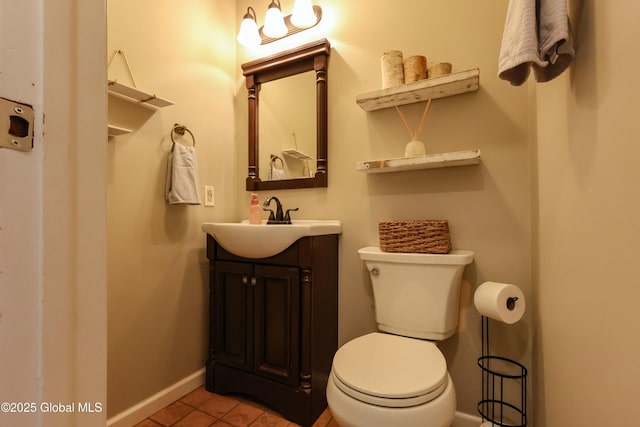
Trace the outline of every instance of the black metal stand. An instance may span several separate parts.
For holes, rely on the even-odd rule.
[[[484,422],[490,422],[492,426],[515,427],[526,427],[526,384],[527,370],[522,364],[503,357],[489,355],[489,318],[482,316],[482,355],[478,360],[478,364],[482,370],[482,399],[478,404],[478,410]],[[507,402],[504,395],[507,391],[516,395],[518,386],[520,390],[520,400],[519,404]]]

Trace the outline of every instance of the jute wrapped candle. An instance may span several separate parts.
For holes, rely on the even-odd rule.
[[[395,50],[394,50],[383,53],[381,57],[382,87],[384,89],[401,85],[404,83],[404,78],[403,55],[401,51]]]
[[[408,58],[404,61],[404,82],[409,83],[425,79],[427,78],[427,60],[425,56],[417,55],[419,56],[412,56]]]
[[[431,78],[443,76],[451,73],[452,69],[452,64],[450,63],[438,63],[429,68],[429,78]]]

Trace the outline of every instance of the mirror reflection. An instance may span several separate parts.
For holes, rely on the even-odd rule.
[[[328,107],[327,93],[328,63],[331,47],[326,38],[241,65],[248,95],[248,174],[246,180],[246,191],[328,187],[328,152],[327,129]]]
[[[262,181],[289,179],[312,178],[316,171],[316,118],[315,71],[308,71],[303,73],[272,81],[262,85],[259,94],[260,107],[259,136],[260,145],[259,176]]]

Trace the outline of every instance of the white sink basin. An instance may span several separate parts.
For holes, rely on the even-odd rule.
[[[303,237],[331,234],[340,234],[342,230],[341,222],[337,220],[293,220],[291,224],[273,224],[267,225],[265,220],[262,224],[249,224],[246,220],[240,223],[203,223],[202,230],[207,233],[212,235],[224,249],[236,255],[248,258],[265,258],[278,254],[287,248],[297,240]]]

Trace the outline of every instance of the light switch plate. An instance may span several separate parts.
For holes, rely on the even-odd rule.
[[[204,205],[208,207],[213,207],[215,204],[215,199],[214,186],[206,185],[205,184],[204,191],[204,195],[205,202],[204,200]]]

